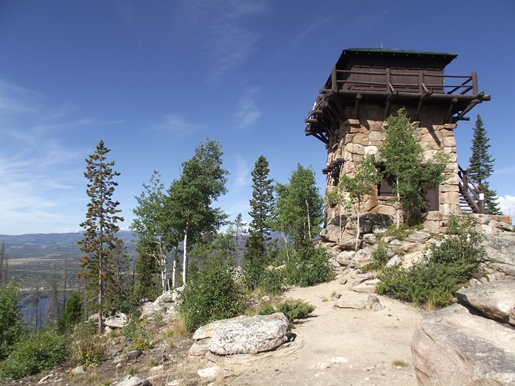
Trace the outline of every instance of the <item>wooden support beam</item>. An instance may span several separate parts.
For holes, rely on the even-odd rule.
[[[432,95],[432,91],[429,91],[422,82],[421,84],[424,90],[425,88],[425,92],[419,99],[419,101],[416,113],[413,119],[413,120],[418,121],[419,116],[423,105],[425,100],[431,96]]]
[[[453,113],[455,105],[458,101],[458,99],[459,98],[455,97],[451,100],[446,118],[444,124],[447,123],[456,123],[451,120]]]
[[[481,101],[480,99],[475,99],[471,101],[468,106],[459,113],[458,116],[454,117],[452,123],[455,123],[460,120],[463,119],[464,115],[468,113],[474,106],[482,102]]]
[[[361,93],[359,93],[358,95],[357,93],[355,100],[354,115],[354,119],[359,119],[359,111],[361,104],[362,99],[363,97]]]
[[[395,90],[391,84],[389,84],[389,87],[390,93],[387,98],[384,116],[384,121],[388,117],[390,108],[393,101],[397,95],[398,94],[398,90]]]

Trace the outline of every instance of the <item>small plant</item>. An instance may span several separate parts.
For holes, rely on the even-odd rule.
[[[99,337],[96,333],[96,326],[90,322],[85,322],[76,326],[76,331],[74,335],[76,339],[75,343],[72,346],[72,358],[75,363],[79,365],[83,365],[85,367],[96,367],[102,363],[106,356],[106,343],[104,337]]]
[[[128,371],[128,374],[131,376],[136,376],[138,371],[136,367],[132,366],[131,366]]]
[[[384,268],[388,261],[389,260],[388,255],[388,251],[384,243],[380,242],[377,246],[372,252],[373,261],[367,264],[360,269],[364,272],[373,271],[378,271]]]
[[[286,300],[285,302],[278,304],[276,308],[276,312],[283,312],[288,319],[292,324],[296,319],[305,319],[314,311],[315,307],[312,305],[302,300]]]
[[[407,367],[408,365],[408,364],[405,360],[401,359],[395,359],[394,361],[393,359],[392,365],[399,367]]]
[[[389,295],[399,299],[434,308],[439,308],[451,304],[454,292],[479,272],[479,266],[484,253],[482,244],[483,236],[477,229],[477,225],[472,217],[452,217],[448,220],[446,235],[440,244],[433,245],[425,256],[424,261],[408,269],[397,266],[385,267],[378,277],[381,281],[376,288],[377,293],[381,295]]]

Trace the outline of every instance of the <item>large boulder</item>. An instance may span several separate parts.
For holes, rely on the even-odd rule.
[[[190,350],[190,355],[201,355],[208,352],[218,355],[247,354],[256,354],[260,352],[273,350],[277,348],[288,341],[290,337],[290,329],[288,320],[283,313],[276,313],[271,315],[240,316],[235,318],[215,322],[202,327],[195,333],[193,339],[196,341]]]
[[[505,323],[509,323],[515,326],[515,280],[503,280],[477,286],[464,288],[457,291],[456,296],[458,300],[461,304],[467,305],[479,311],[486,317]]]
[[[419,385],[515,385],[515,330],[512,326],[490,319],[490,315],[502,320],[506,320],[505,303],[515,304],[515,292],[511,292],[511,300],[507,300],[510,296],[504,292],[499,284],[491,283],[473,289],[461,290],[457,300],[468,304],[456,304],[437,311],[427,316],[422,320],[413,337],[412,346],[413,360]],[[509,287],[514,283],[505,283]]]

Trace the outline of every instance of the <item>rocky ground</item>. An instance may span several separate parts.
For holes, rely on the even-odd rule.
[[[218,385],[416,385],[410,345],[413,334],[422,317],[422,311],[404,303],[384,297],[378,297],[381,307],[365,308],[369,294],[366,284],[361,284],[361,293],[352,290],[355,284],[367,276],[350,270],[332,282],[308,288],[293,288],[284,293],[283,298],[302,299],[317,307],[311,317],[297,324],[293,331],[296,335],[294,341],[275,351],[251,356],[218,357],[215,364],[207,358],[199,359],[188,358],[188,350],[192,343],[191,339],[167,334],[167,326],[161,326],[157,334],[162,340],[155,343],[154,348],[132,357],[127,355],[123,337],[112,338],[109,352],[110,359],[97,367],[81,372],[71,366],[63,366],[41,375],[10,383],[16,385],[114,385],[130,375],[149,380],[153,386],[192,385],[202,385],[211,382]],[[223,367],[225,371],[211,377],[201,377],[197,372],[213,367]]]

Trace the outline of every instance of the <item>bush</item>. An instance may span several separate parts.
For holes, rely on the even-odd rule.
[[[133,316],[129,320],[127,324],[122,330],[122,335],[127,339],[133,343],[129,346],[129,350],[139,349],[140,350],[146,350],[152,348],[153,346],[151,342],[151,335],[139,322],[138,318]]]
[[[316,247],[312,245],[308,245],[295,252],[291,258],[286,262],[285,273],[285,277],[288,284],[293,285],[298,285],[302,287],[306,287],[311,286],[331,280],[334,274],[332,269],[328,263],[330,256],[326,250]]]
[[[373,271],[371,270],[377,271],[383,269],[388,262],[389,258],[388,257],[388,251],[385,245],[380,242],[377,246],[372,252],[373,261],[363,266],[361,269],[364,272]]]
[[[261,280],[259,284],[259,288],[266,294],[275,294],[283,292],[283,278],[282,269],[278,269],[276,266],[271,269],[265,269],[261,276]]]
[[[187,330],[192,332],[201,326],[215,320],[230,318],[243,313],[244,309],[244,303],[242,293],[240,288],[233,278],[235,266],[222,257],[215,257],[205,261],[202,267],[197,274],[193,275],[185,289],[179,296],[179,309],[185,320]]]
[[[44,370],[50,369],[67,361],[69,357],[70,347],[70,336],[67,334],[60,334],[56,329],[48,331],[32,333],[27,335],[13,346],[13,350],[8,358],[0,364],[0,375],[4,378],[8,378],[17,379],[36,374]]]
[[[315,307],[312,305],[302,300],[287,300],[279,304],[274,308],[269,303],[265,303],[261,304],[259,311],[259,315],[268,315],[272,314],[276,312],[282,312],[286,316],[290,323],[292,323],[297,319],[305,319],[314,311]]]
[[[0,360],[8,356],[12,347],[21,337],[24,331],[19,310],[20,309],[18,300],[19,292],[19,286],[12,281],[0,287]]]
[[[72,347],[72,359],[75,364],[84,366],[85,367],[96,367],[102,363],[106,356],[106,350],[107,348],[105,338],[97,335],[96,332],[97,324],[90,322],[85,322],[76,326],[76,330],[74,335],[75,341]]]
[[[477,229],[477,225],[472,217],[451,217],[447,225],[446,236],[442,242],[431,247],[423,262],[408,269],[397,266],[388,267],[383,270],[378,277],[381,281],[376,288],[377,293],[381,295],[389,295],[399,299],[417,304],[423,304],[433,307],[442,307],[452,303],[454,292],[479,272],[479,267],[484,251],[482,244],[483,236]]]
[[[282,312],[288,319],[292,324],[295,319],[305,319],[315,310],[314,306],[302,300],[286,300],[285,302],[278,304],[276,308],[276,312]]]

